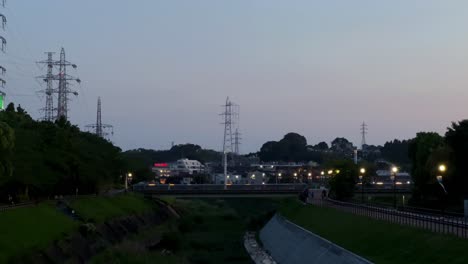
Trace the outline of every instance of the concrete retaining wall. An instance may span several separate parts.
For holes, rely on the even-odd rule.
[[[263,246],[278,263],[283,264],[325,263],[336,264],[367,264],[371,262],[344,249],[331,242],[300,227],[278,215],[275,215],[263,228],[260,232],[260,236]]]

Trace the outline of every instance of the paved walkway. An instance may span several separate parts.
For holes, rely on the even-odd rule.
[[[367,260],[329,241],[289,221],[278,215],[275,215],[260,232],[260,238],[265,248],[278,263],[285,264],[302,264],[306,263],[333,264],[367,264],[372,263]]]

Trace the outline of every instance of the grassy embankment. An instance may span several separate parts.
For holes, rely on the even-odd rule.
[[[73,220],[55,208],[55,203],[51,202],[44,202],[37,206],[13,209],[8,211],[0,212],[0,263],[4,263],[13,257],[28,254],[36,250],[44,249],[55,240],[63,238],[68,234],[76,231],[81,223]],[[151,205],[139,197],[131,195],[122,195],[110,198],[96,197],[75,200],[71,202],[72,207],[85,219],[93,219],[97,222],[101,222],[107,219],[124,215],[141,212],[150,209]]]
[[[331,208],[322,208],[310,205],[305,206],[297,202],[289,202],[287,206],[282,206],[281,213],[286,217],[297,224],[347,249],[376,263],[445,263],[467,263],[468,257],[468,240],[449,235],[436,234],[428,231],[399,225],[342,212]]]
[[[281,199],[257,198],[240,198],[208,199],[172,199],[167,201],[183,216],[179,220],[174,219],[161,226],[149,229],[127,240],[93,259],[93,263],[186,263],[252,263],[243,246],[243,235],[247,229],[253,229],[261,227],[266,219],[267,212],[270,212],[278,207]],[[147,250],[144,245],[146,241],[157,240],[161,239],[159,246],[153,250]],[[171,252],[162,256],[163,249],[167,249]]]

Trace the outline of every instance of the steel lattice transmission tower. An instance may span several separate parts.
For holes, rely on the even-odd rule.
[[[5,67],[0,65],[0,87],[4,89],[6,82],[4,78],[6,72],[6,68]],[[7,21],[6,16],[0,13],[0,24],[2,29],[5,30],[6,25]],[[0,36],[0,50],[5,53],[6,45],[6,39],[2,36]],[[5,95],[6,95],[4,91],[0,90],[0,110],[4,108],[4,101]],[[6,0],[0,0],[0,6],[5,8],[5,4]]]
[[[233,153],[235,148],[234,143],[234,138],[233,127],[235,123],[235,104],[230,101],[228,96],[225,104],[223,107],[224,109],[222,114],[221,112],[221,116],[223,116],[224,133],[223,140],[223,161],[224,170],[225,184],[226,186],[227,174],[228,156],[231,156],[231,162],[233,162]]]
[[[361,129],[360,127],[362,139],[361,140],[361,150],[364,150],[364,146],[366,145],[366,135],[368,130],[367,125],[364,121],[361,125]]]
[[[53,73],[53,69],[55,62],[53,59],[53,56],[54,52],[46,52],[47,56],[47,60],[37,62],[40,64],[43,64],[47,65],[47,74],[42,76],[37,77],[43,79],[43,80],[46,84],[46,89],[40,92],[44,92],[46,96],[46,100],[45,107],[42,109],[44,113],[44,118],[42,118],[46,121],[54,121],[55,117],[54,114],[53,99],[54,87],[53,89],[54,80],[56,79]]]
[[[106,131],[110,129],[112,131],[110,132],[113,136],[113,127],[112,125],[104,124],[102,123],[102,119],[101,114],[102,116],[101,107],[101,99],[102,98],[98,97],[97,106],[97,111],[96,122],[95,124],[91,124],[86,126],[88,129],[93,130],[96,135],[102,138],[106,138],[110,134]]]
[[[239,147],[241,144],[240,140],[243,139],[240,137],[241,135],[240,131],[239,133],[239,128],[236,128],[234,135],[234,153],[237,155],[241,154],[240,153],[240,149]]]
[[[80,84],[81,80],[78,78],[74,77],[67,74],[67,67],[77,68],[76,65],[66,61],[64,48],[62,48],[60,54],[60,60],[55,62],[55,65],[59,67],[59,72],[56,78],[59,81],[57,93],[58,92],[57,116],[57,120],[63,117],[63,118],[68,119],[68,101],[70,100],[67,95],[72,94],[76,96],[79,94],[77,92],[70,89],[69,86],[70,83],[67,81],[75,81]]]

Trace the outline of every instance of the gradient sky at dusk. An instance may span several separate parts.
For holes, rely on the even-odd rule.
[[[133,0],[15,0],[8,2],[4,12],[8,20],[8,28],[4,34],[8,42],[6,54],[0,54],[0,62],[7,67],[7,98],[23,105],[34,118],[39,117],[44,98],[35,94],[41,87],[34,77],[45,73],[46,69],[37,66],[34,62],[45,59],[45,51],[59,51],[62,46],[66,49],[67,59],[77,64],[78,70],[70,72],[82,78],[82,87],[76,87],[80,95],[71,102],[70,120],[81,127],[95,121],[97,95],[103,99],[103,121],[114,125],[116,134],[111,139],[123,149],[142,147],[160,149],[169,147],[171,143],[194,143],[219,151],[222,146],[221,106],[227,96],[240,105],[240,125],[243,136],[241,152],[257,151],[265,141],[280,139],[287,132],[294,131],[306,136],[310,144],[331,140],[338,136],[348,138],[356,144],[360,143],[359,126],[364,120],[369,125],[368,144],[379,144],[395,138],[411,138],[419,131],[434,131],[443,133],[450,122],[468,117],[468,1],[408,0],[378,1],[345,1],[203,0]]]

